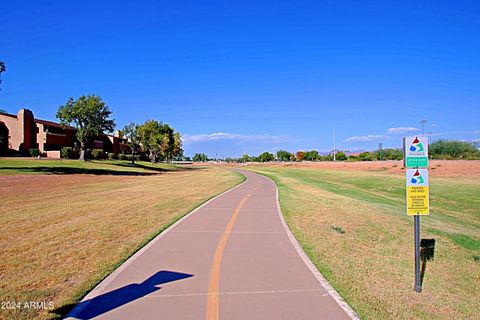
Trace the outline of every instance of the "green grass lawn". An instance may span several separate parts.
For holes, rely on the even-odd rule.
[[[430,216],[422,218],[422,238],[432,238],[436,239],[435,260],[427,263],[423,284],[424,290],[421,294],[414,293],[413,218],[406,215],[405,202],[405,176],[379,172],[347,171],[322,169],[257,166],[249,169],[271,177],[279,188],[280,203],[288,224],[299,241],[316,266],[363,319],[480,319],[480,294],[478,289],[480,284],[480,177],[435,177],[433,172],[430,179],[431,211]]]

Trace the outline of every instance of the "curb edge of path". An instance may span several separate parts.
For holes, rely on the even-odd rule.
[[[129,258],[105,278],[98,284],[84,297],[75,306],[67,315],[64,319],[67,320],[76,320],[78,316],[89,304],[91,300],[96,294],[98,292],[102,290],[106,287],[126,268],[136,259],[140,257],[143,254],[158,241],[179,224],[217,198],[232,191],[245,183],[248,179],[244,174],[245,180],[234,186],[213,197],[186,214],[159,234],[136,252]],[[80,306],[82,301],[89,301],[84,304]]]
[[[277,212],[288,237],[290,241],[295,249],[297,253],[308,268],[320,283],[324,287],[328,293],[335,301],[345,312],[352,320],[360,320],[358,315],[344,300],[325,278],[316,267],[307,255],[293,234],[288,226],[281,210],[279,199],[279,190],[277,185],[274,180],[267,176],[261,175],[271,180],[275,184],[276,192]]]

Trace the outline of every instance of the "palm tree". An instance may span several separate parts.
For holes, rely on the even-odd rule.
[[[6,66],[5,62],[0,60],[0,75],[1,77],[1,72],[2,73],[6,71]],[[1,83],[1,78],[0,79],[0,85]]]

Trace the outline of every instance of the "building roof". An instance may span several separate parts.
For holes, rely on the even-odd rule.
[[[11,113],[1,112],[0,110],[0,115],[11,117],[13,118],[17,118],[17,115],[9,114]]]
[[[75,128],[71,126],[67,125],[65,127],[58,123],[51,121],[39,119],[34,119],[34,122],[49,126],[61,128],[71,129],[74,130]]]

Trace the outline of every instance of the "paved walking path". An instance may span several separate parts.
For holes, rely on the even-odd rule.
[[[249,172],[243,172],[247,177],[247,181],[204,205],[155,239],[130,259],[95,288],[69,315],[73,319],[203,319],[209,320],[224,319],[228,320],[245,319],[351,319],[348,306],[341,307],[342,301],[322,285],[316,272],[302,254],[279,214],[274,182],[260,175]]]

